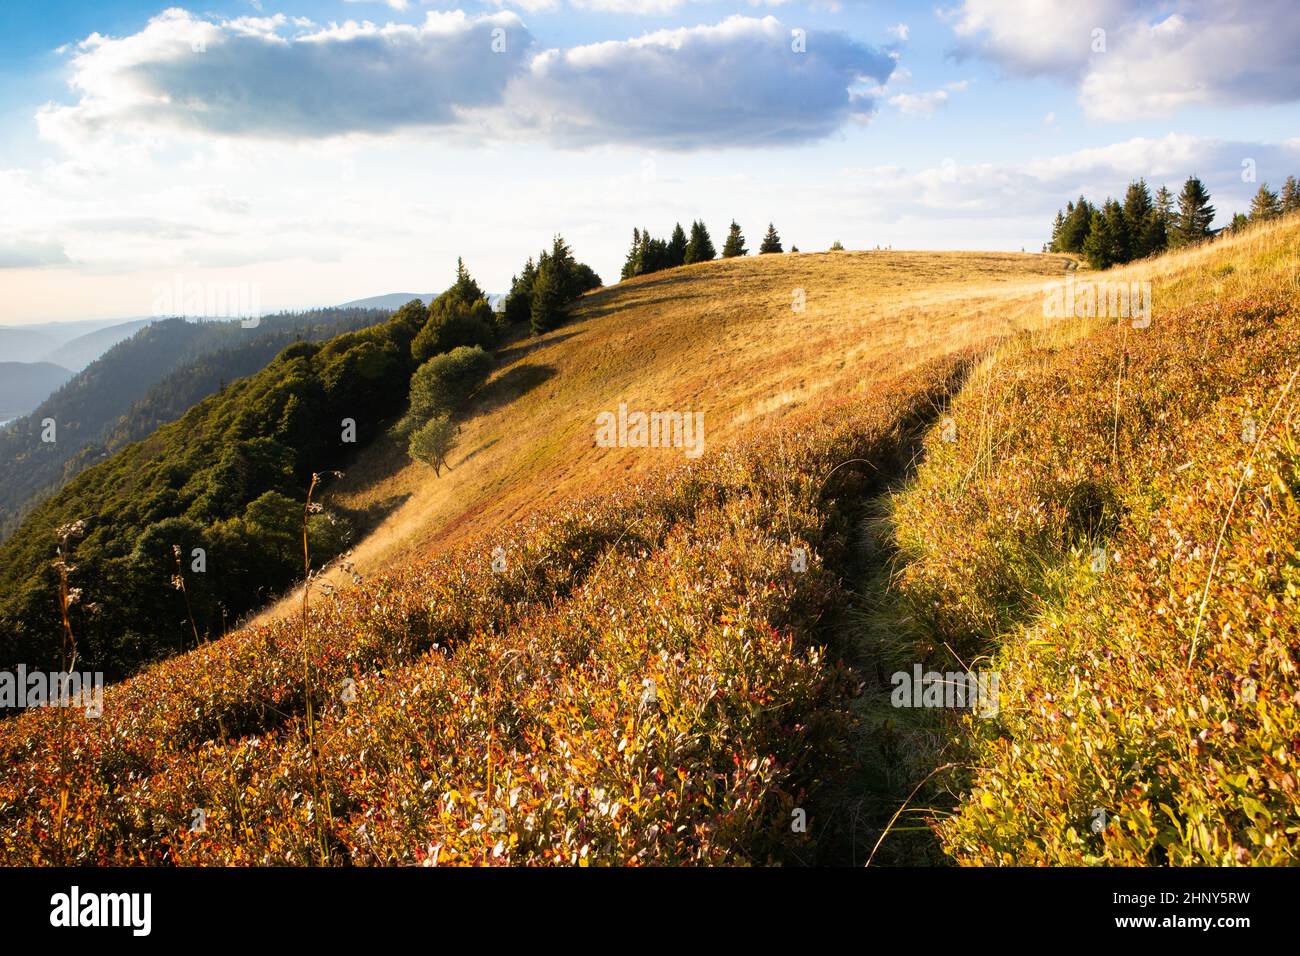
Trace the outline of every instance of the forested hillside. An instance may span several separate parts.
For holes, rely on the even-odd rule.
[[[318,341],[380,321],[386,313],[359,309],[332,309],[265,317],[255,329],[244,329],[239,321],[191,322],[176,318],[151,323],[126,341],[121,341],[27,415],[0,434],[0,537],[10,534],[26,510],[88,466],[106,457],[126,442],[143,437],[165,422],[173,420],[226,383],[264,367],[278,352],[296,340]]]
[[[237,381],[108,461],[92,466],[34,511],[0,551],[0,622],[4,661],[55,663],[61,629],[58,577],[52,565],[62,526],[83,522],[85,537],[77,546],[78,599],[70,607],[85,664],[117,676],[141,662],[174,652],[220,630],[302,569],[301,550],[292,544],[303,523],[303,494],[313,472],[344,467],[354,443],[374,435],[404,402],[410,361],[409,344],[422,325],[423,309],[403,311],[382,325],[336,337],[327,344],[294,343],[258,374]],[[311,520],[313,541],[323,554],[341,549],[346,532],[322,514]],[[353,435],[346,434],[345,418],[355,423]]]
[[[340,476],[355,452],[385,432],[404,412],[413,371],[459,348],[492,349],[501,330],[480,289],[461,266],[456,284],[428,307],[415,299],[380,324],[338,335],[323,343],[295,341],[259,372],[231,382],[174,421],[150,432],[152,424],[257,356],[250,346],[206,355],[170,376],[106,436],[110,447],[149,431],[106,461],[93,464],[35,510],[0,550],[0,654],[5,665],[53,666],[66,658],[64,611],[77,635],[77,653],[82,666],[104,671],[112,679],[217,636],[302,574],[309,559],[315,567],[341,553],[352,536],[348,515],[326,512],[310,498],[313,488]],[[75,587],[64,601],[59,556],[76,551]],[[337,313],[339,321],[368,321],[374,314],[357,310]],[[192,331],[181,322],[170,329],[182,340]],[[113,375],[123,375],[130,363],[108,363]]]

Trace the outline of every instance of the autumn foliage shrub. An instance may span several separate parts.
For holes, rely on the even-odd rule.
[[[965,864],[1279,864],[1300,862],[1300,689],[1300,457],[1295,428],[1300,313],[1292,290],[1183,307],[1139,330],[1122,321],[1061,350],[1021,349],[986,367],[953,404],[956,442],[933,435],[917,480],[896,502],[894,517],[904,560],[896,584],[932,632],[966,655],[991,654],[982,667],[1001,672],[1001,714],[997,720],[967,720],[966,793],[956,813],[936,826],[944,849]]]
[[[336,592],[314,591],[305,630],[296,619],[240,630],[106,689],[103,717],[70,719],[71,779],[60,779],[57,712],[37,710],[0,723],[0,863],[161,864],[624,864],[781,862],[814,838],[791,827],[791,816],[834,768],[843,737],[846,676],[824,650],[823,623],[843,598],[834,568],[851,534],[854,510],[873,479],[870,468],[842,463],[890,457],[953,384],[960,363],[953,359],[832,404],[791,414],[766,433],[607,495],[536,513],[488,539]],[[305,725],[304,649],[321,758],[315,771]],[[69,796],[62,836],[55,825],[63,791]]]

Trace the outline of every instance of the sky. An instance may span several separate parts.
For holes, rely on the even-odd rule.
[[[676,222],[705,221],[718,246],[734,218],[754,250],[771,221],[787,243],[812,252],[840,240],[847,248],[1040,250],[1056,210],[1081,193],[1098,201],[1139,177],[1176,190],[1189,174],[1206,182],[1223,225],[1265,181],[1275,188],[1300,169],[1300,22],[1291,0],[1070,0],[942,0],[930,5],[846,0],[341,0],[315,3],[268,0],[205,0],[202,6],[170,6],[138,0],[5,0],[0,9],[0,324],[171,313],[170,290],[220,289],[269,311],[317,307],[382,293],[437,291],[451,284],[459,256],[485,289],[505,292],[514,273],[558,232],[608,283],[616,280],[635,225],[665,238]]]

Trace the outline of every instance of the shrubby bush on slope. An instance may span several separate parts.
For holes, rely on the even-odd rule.
[[[869,471],[835,465],[896,454],[908,426],[927,414],[953,384],[955,361],[875,388],[839,405],[786,418],[780,431],[612,494],[535,516],[491,539],[328,596],[317,593],[305,625],[292,619],[237,632],[110,687],[98,721],[67,710],[31,712],[0,724],[0,753],[11,770],[0,784],[0,861],[7,863],[567,863],[767,862],[798,858],[813,837],[791,828],[791,811],[818,789],[842,745],[844,674],[825,656],[820,628],[841,599],[832,565],[841,559],[854,528],[848,518],[871,480]],[[318,720],[310,729],[303,718],[309,692]],[[794,547],[807,548],[807,571],[791,560]],[[195,810],[203,810],[204,832],[190,832]]]
[[[956,814],[937,826],[945,848],[958,862],[976,864],[1280,864],[1300,860],[1300,786],[1300,692],[1295,681],[1300,658],[1300,463],[1294,430],[1300,313],[1292,292],[1184,306],[1141,330],[1120,323],[1054,353],[1020,351],[993,365],[953,405],[958,441],[947,444],[934,435],[917,482],[897,500],[894,517],[904,562],[897,584],[932,632],[965,657],[992,654],[981,666],[1002,673],[1000,719],[968,721],[968,791]]]

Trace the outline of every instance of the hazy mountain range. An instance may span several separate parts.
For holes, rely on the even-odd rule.
[[[114,346],[130,338],[141,329],[159,320],[155,318],[101,319],[0,326],[0,425],[30,412],[75,375],[85,369]],[[427,304],[436,296],[431,293],[388,293],[350,301],[337,307],[343,309],[375,309],[391,311],[418,297]],[[487,297],[495,311],[502,307],[505,295],[490,293]]]
[[[361,308],[395,310],[413,299],[419,299],[427,305],[437,295],[434,293],[390,293],[350,301],[342,304],[339,308]],[[505,293],[486,293],[486,299],[495,311],[501,311],[506,297]]]
[[[28,363],[47,362],[59,365],[73,373],[81,370],[118,342],[128,338],[141,328],[155,320],[150,318],[117,318],[63,322],[53,322],[16,326],[0,326],[0,362]]]
[[[37,362],[29,363],[0,361],[0,422],[20,416],[31,410],[70,379],[74,373],[60,365],[48,362]]]

